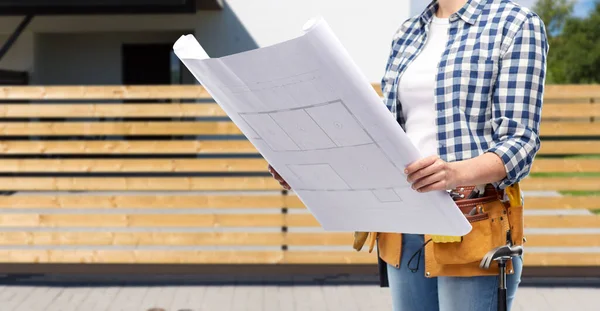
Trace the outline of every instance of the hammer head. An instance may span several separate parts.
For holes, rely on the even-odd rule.
[[[495,248],[491,250],[485,255],[480,263],[480,268],[488,269],[493,261],[498,260],[507,260],[513,257],[520,256],[523,254],[523,250],[522,246],[518,245],[514,246],[509,245],[500,246]]]

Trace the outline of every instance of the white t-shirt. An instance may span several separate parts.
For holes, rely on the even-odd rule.
[[[435,121],[437,115],[435,105],[435,98],[436,77],[438,69],[438,64],[447,44],[448,38],[449,18],[439,18],[434,15],[430,27],[426,43],[420,53],[406,69],[400,78],[398,85],[398,97],[401,104],[403,116],[406,121],[405,128],[408,137],[421,152],[423,157],[437,155],[437,132]]]

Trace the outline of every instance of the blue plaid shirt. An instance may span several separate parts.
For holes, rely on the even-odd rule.
[[[469,0],[460,10],[450,16],[449,39],[438,65],[435,90],[435,100],[438,149],[438,156],[448,162],[470,159],[486,152],[496,153],[503,161],[507,174],[503,180],[493,183],[497,189],[502,189],[519,181],[529,174],[532,162],[541,145],[539,134],[548,48],[544,23],[535,13],[508,0]],[[423,48],[427,39],[429,26],[438,4],[433,0],[422,14],[406,20],[395,34],[385,73],[381,85],[385,103],[405,130],[405,122],[397,95],[398,79]]]

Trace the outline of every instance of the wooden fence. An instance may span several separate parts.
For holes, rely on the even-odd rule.
[[[284,193],[266,171],[266,163],[204,90],[197,86],[120,86],[34,87],[0,87],[0,190],[5,191],[0,200],[0,263],[57,263],[260,264],[373,264],[376,259],[374,254],[352,251],[352,233],[325,233],[294,195]],[[600,158],[576,158],[571,155],[600,155],[600,123],[594,121],[600,114],[600,86],[547,86],[541,133],[542,147],[533,169],[536,176],[527,178],[521,183],[524,190],[600,190],[600,175],[582,176],[558,175],[562,173],[600,173]],[[585,211],[600,208],[600,196],[539,197],[527,196],[525,206],[530,213],[526,218],[528,244],[526,266],[600,266],[600,224],[600,217]],[[581,213],[560,215],[535,210],[580,209]]]

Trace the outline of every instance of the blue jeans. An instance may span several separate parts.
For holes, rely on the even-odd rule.
[[[425,278],[424,273],[424,262],[422,257],[419,270],[414,273],[407,266],[409,259],[423,245],[424,235],[403,234],[401,266],[397,268],[391,265],[387,265],[388,276],[394,311],[480,311],[497,310],[497,302],[498,276],[456,277],[447,277]],[[509,311],[517,289],[520,282],[523,263],[522,257],[517,257],[513,259],[515,273],[507,276],[507,304]],[[415,267],[416,256],[410,266]]]

